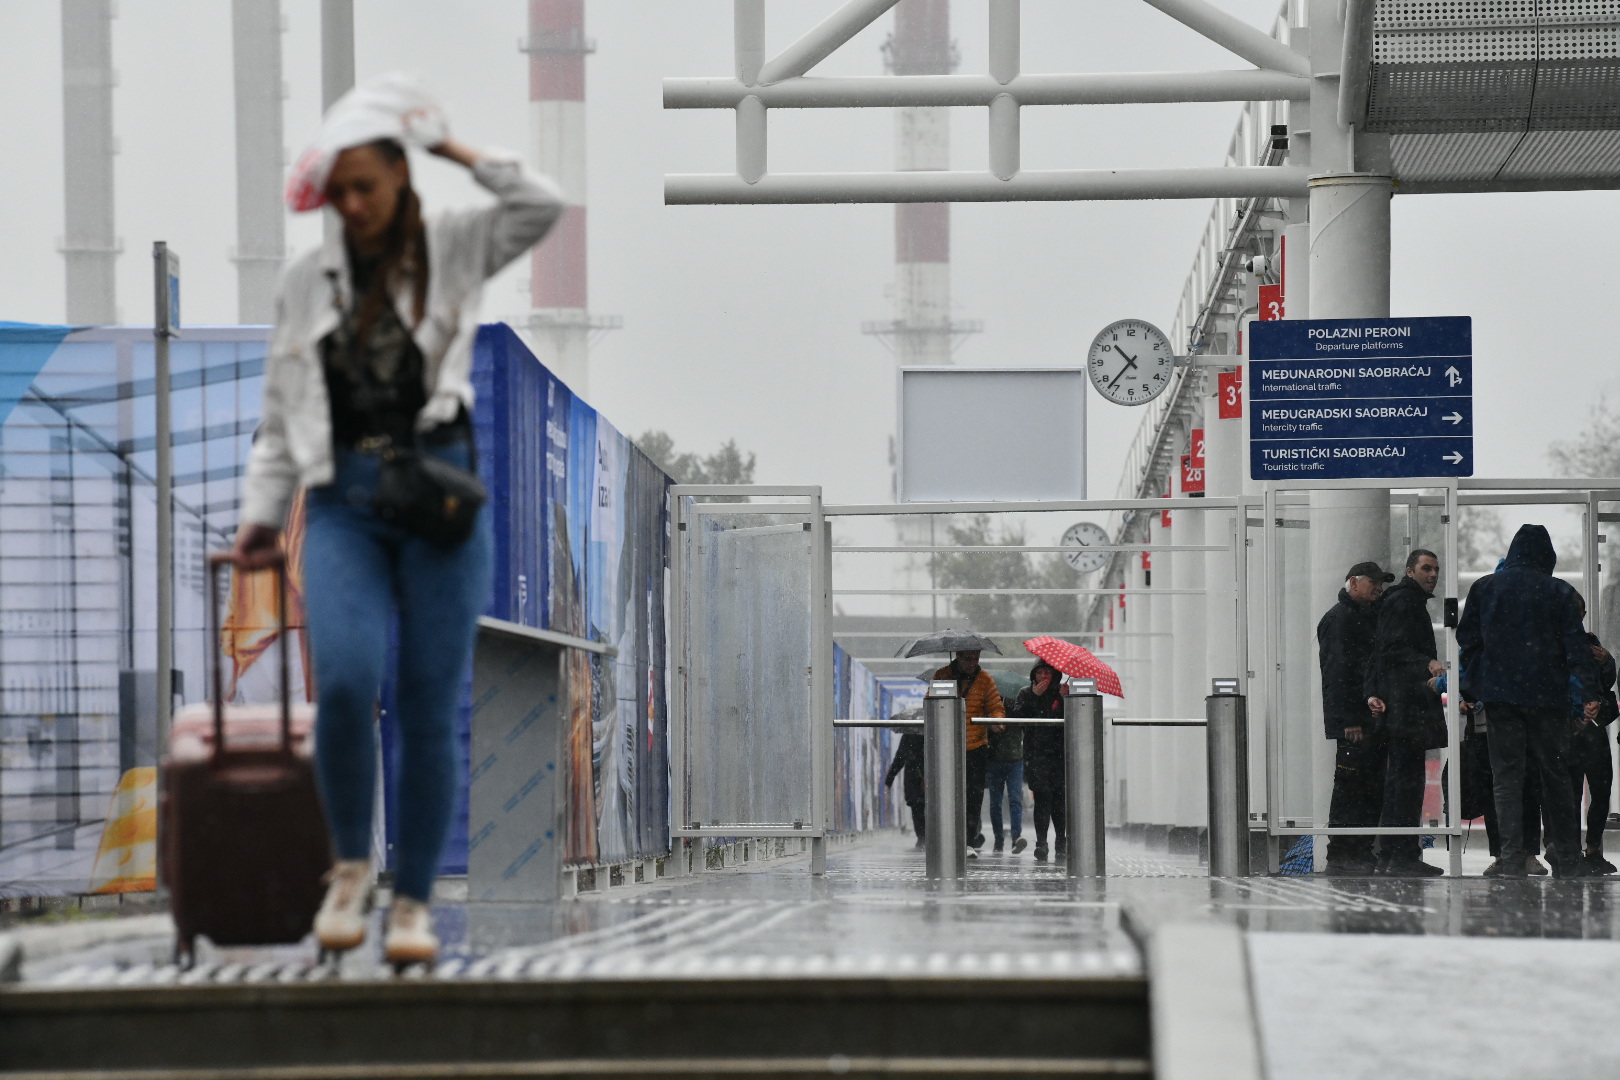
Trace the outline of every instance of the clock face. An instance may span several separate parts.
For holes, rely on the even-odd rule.
[[[1175,364],[1174,351],[1165,335],[1156,327],[1142,320],[1126,319],[1111,324],[1096,336],[1087,355],[1087,371],[1092,383],[1104,398],[1121,405],[1141,405],[1153,400],[1168,387]]]
[[[1110,543],[1109,536],[1103,528],[1091,522],[1082,522],[1069,527],[1062,536],[1061,545],[1075,550],[1063,552],[1063,557],[1070,567],[1080,574],[1092,573],[1102,568],[1108,560],[1108,552],[1094,549]]]

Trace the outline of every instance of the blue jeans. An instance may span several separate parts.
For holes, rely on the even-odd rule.
[[[993,760],[988,763],[986,772],[990,801],[989,811],[993,834],[998,842],[1003,838],[1002,800],[1005,793],[1010,813],[1011,834],[1015,839],[1021,835],[1023,805],[1022,800],[1024,761],[1002,762]]]
[[[487,603],[492,567],[490,508],[482,510],[473,536],[456,548],[440,548],[378,518],[369,505],[378,481],[379,458],[339,449],[333,485],[308,491],[304,583],[317,698],[316,753],[318,778],[338,858],[359,859],[370,855],[376,769],[376,707],[388,660],[390,631],[397,616],[395,722],[401,749],[395,892],[414,899],[428,901],[448,830],[462,770],[453,730],[457,709],[467,678],[479,616]],[[451,464],[467,467],[469,452],[462,444],[428,450]]]

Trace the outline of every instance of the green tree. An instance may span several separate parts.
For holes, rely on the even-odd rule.
[[[1498,559],[1505,555],[1509,539],[1500,513],[1492,508],[1472,506],[1460,507],[1458,531],[1459,570],[1493,570]]]
[[[701,457],[695,453],[678,451],[672,437],[662,430],[649,430],[634,440],[635,444],[679,484],[710,484],[745,485],[754,483],[756,456],[752,451],[746,454],[738,448],[735,439],[728,440],[714,453]],[[745,496],[715,498],[707,501],[740,502],[748,501]]]
[[[1075,589],[1080,585],[1077,576],[1058,553],[1048,553],[1040,558],[1018,551],[941,552],[932,556],[934,581],[939,588],[1034,589]],[[995,631],[1066,630],[1078,628],[1080,616],[1078,595],[1034,595],[1001,592],[953,597],[954,610],[964,628],[986,633]],[[1015,527],[992,528],[990,516],[981,514],[959,519],[946,526],[946,543],[951,546],[1021,546],[1027,541],[1023,529]]]
[[[1555,441],[1549,447],[1547,456],[1554,472],[1565,477],[1605,478],[1620,476],[1620,416],[1605,395],[1600,395],[1589,411],[1586,427],[1568,440]],[[1610,569],[1604,578],[1602,589],[1604,625],[1594,629],[1606,643],[1615,641],[1620,634],[1620,545],[1612,540],[1603,545],[1600,564]],[[1620,533],[1611,527],[1606,535],[1620,539]]]

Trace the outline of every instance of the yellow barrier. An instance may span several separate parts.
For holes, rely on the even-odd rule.
[[[149,766],[130,769],[124,774],[114,792],[90,879],[89,892],[104,894],[153,891],[156,887],[157,769]]]

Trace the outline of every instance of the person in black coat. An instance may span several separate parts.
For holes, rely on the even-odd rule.
[[[1050,850],[1047,843],[1048,827],[1052,825],[1057,854],[1061,856],[1066,852],[1066,794],[1064,748],[1064,726],[1041,724],[1027,727],[1024,742],[1025,782],[1032,792],[1034,825],[1036,834],[1035,860],[1046,861]],[[1064,707],[1061,673],[1044,661],[1038,661],[1030,671],[1031,685],[1020,692],[1008,713],[1009,718],[1064,718]]]
[[[1589,721],[1585,718],[1578,677],[1571,677],[1571,717],[1578,724],[1571,746],[1570,774],[1574,799],[1578,810],[1583,794],[1589,793],[1586,820],[1586,842],[1583,859],[1587,875],[1598,876],[1616,873],[1616,867],[1603,856],[1603,840],[1614,776],[1613,766],[1608,747],[1607,728],[1620,714],[1613,691],[1616,680],[1616,662],[1595,634],[1588,632],[1586,636],[1593,660],[1601,697],[1598,717]],[[1583,599],[1582,612],[1584,620],[1585,608]]]
[[[1569,781],[1570,742],[1576,725],[1570,719],[1571,679],[1582,702],[1580,723],[1597,719],[1601,710],[1595,665],[1582,619],[1584,606],[1574,587],[1553,576],[1557,556],[1545,527],[1527,524],[1518,529],[1501,569],[1474,582],[1457,630],[1462,670],[1469,680],[1463,696],[1484,703],[1500,842],[1499,875],[1524,876],[1526,852],[1522,818],[1526,770],[1534,770],[1540,780],[1543,828],[1555,876],[1582,877],[1578,812]]]
[[[924,742],[922,733],[906,733],[901,736],[885,777],[885,786],[889,787],[900,772],[904,770],[903,792],[904,800],[909,807],[916,837],[916,848],[922,848],[925,844],[925,797]]]
[[[1387,732],[1383,801],[1379,821],[1382,827],[1415,827],[1420,824],[1426,776],[1425,755],[1428,749],[1444,744],[1443,721],[1439,697],[1429,682],[1445,670],[1440,662],[1428,604],[1439,580],[1438,556],[1425,549],[1416,549],[1407,556],[1405,577],[1385,592],[1379,604],[1373,650],[1363,684],[1368,706]],[[1414,835],[1383,835],[1375,873],[1392,876],[1439,876],[1445,871],[1422,860],[1419,837]],[[1439,743],[1426,736],[1437,720],[1442,733]]]
[[[1319,621],[1317,629],[1326,738],[1337,740],[1335,775],[1328,823],[1330,827],[1374,826],[1378,823],[1382,806],[1388,731],[1373,717],[1363,693],[1365,672],[1373,650],[1377,618],[1376,605],[1386,585],[1395,577],[1370,560],[1350,567],[1336,604]],[[1371,875],[1375,865],[1373,836],[1333,836],[1328,840],[1327,867],[1329,874]]]

